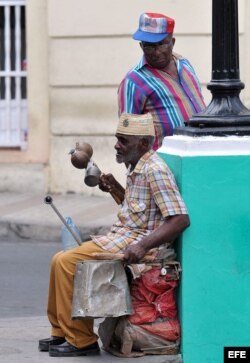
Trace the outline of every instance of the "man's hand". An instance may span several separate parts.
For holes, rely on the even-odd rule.
[[[124,189],[118,182],[114,177],[112,174],[102,174],[100,178],[99,184],[99,188],[103,191],[105,192],[109,192],[118,204],[120,204],[123,202],[124,198],[125,191]]]
[[[105,192],[109,192],[110,193],[114,187],[115,181],[116,181],[112,174],[102,174],[99,181],[99,189],[100,189]]]
[[[190,223],[188,215],[174,215],[165,220],[163,224],[157,228],[150,234],[144,237],[141,241],[136,244],[128,246],[124,252],[124,260],[130,263],[136,263],[144,257],[147,253],[149,251],[160,246],[162,244],[167,243],[172,243],[180,234],[182,232],[188,227]]]
[[[140,243],[137,244],[128,246],[124,252],[124,261],[125,261],[131,264],[133,263],[137,263],[146,255],[147,251]]]

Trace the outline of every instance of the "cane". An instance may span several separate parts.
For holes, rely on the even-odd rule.
[[[46,196],[44,200],[45,203],[50,205],[55,212],[58,216],[62,222],[71,234],[75,240],[78,243],[79,247],[82,243],[82,242],[79,238],[66,222],[65,220],[53,203],[53,200],[51,196]]]

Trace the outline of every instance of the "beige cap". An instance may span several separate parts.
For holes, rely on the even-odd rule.
[[[133,114],[123,113],[120,117],[118,126],[116,132],[117,133],[119,134],[132,135],[155,136],[155,132],[152,115],[150,113],[144,114]]]

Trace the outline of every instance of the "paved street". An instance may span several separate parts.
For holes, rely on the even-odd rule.
[[[46,314],[46,308],[49,268],[50,260],[53,254],[60,249],[60,242],[53,243],[25,240],[18,241],[9,240],[8,241],[0,240],[0,246],[1,250],[0,259],[0,363],[58,363],[66,360],[65,358],[59,358],[49,357],[46,352],[39,352],[37,348],[38,340],[49,336],[50,329]],[[117,363],[122,361],[122,358],[115,357],[102,351],[100,356],[91,357],[80,357],[66,358],[68,363],[78,362],[93,363]],[[126,360],[130,363],[181,363],[179,357],[173,356],[146,356],[141,358],[133,358]]]
[[[37,241],[33,242],[0,242],[1,251],[0,258],[0,289],[1,293],[0,298],[0,318],[42,316],[46,314],[46,308],[49,268],[51,256],[60,249],[60,243],[46,243]]]

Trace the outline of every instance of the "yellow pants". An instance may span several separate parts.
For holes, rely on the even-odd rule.
[[[81,320],[71,320],[71,312],[73,292],[74,277],[76,264],[80,261],[94,259],[91,255],[94,252],[104,252],[104,250],[93,242],[89,241],[90,242],[85,242],[80,246],[67,251],[62,251],[58,253],[52,258],[50,276],[50,280],[48,300],[48,310],[47,308],[48,318],[52,327],[51,335],[55,336],[64,337],[69,343],[78,348],[81,348],[89,345],[97,341],[98,337],[93,330],[93,319]]]

